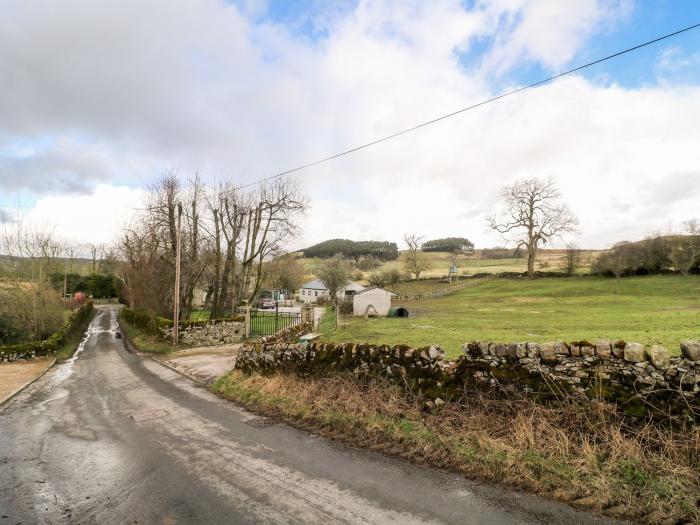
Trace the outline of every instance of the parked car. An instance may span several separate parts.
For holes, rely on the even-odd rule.
[[[268,297],[261,299],[261,308],[264,309],[274,309],[276,305],[275,301],[271,298]]]

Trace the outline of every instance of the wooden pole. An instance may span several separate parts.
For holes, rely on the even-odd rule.
[[[340,313],[338,299],[337,293],[336,292],[335,301],[336,318],[335,321],[335,329],[338,330],[339,326],[339,319]]]
[[[181,221],[182,207],[181,203],[177,203],[178,211],[176,237],[175,275],[174,295],[173,344],[176,347],[179,343],[179,335],[180,291],[181,237]]]

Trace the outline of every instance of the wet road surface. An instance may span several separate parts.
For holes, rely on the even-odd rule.
[[[607,520],[538,498],[469,481],[458,475],[359,450],[302,432],[281,424],[259,427],[256,416],[223,400],[159,364],[127,352],[121,339],[116,339],[116,307],[101,307],[74,359],[56,367],[0,410],[0,524],[223,523],[459,523],[463,524],[580,523],[612,523]]]

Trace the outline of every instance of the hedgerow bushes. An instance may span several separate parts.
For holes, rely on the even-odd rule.
[[[84,331],[94,311],[92,302],[86,302],[65,321],[60,329],[44,340],[26,343],[3,346],[0,347],[0,361],[14,361],[34,358],[34,357],[54,355],[59,348],[68,340],[74,336]]]

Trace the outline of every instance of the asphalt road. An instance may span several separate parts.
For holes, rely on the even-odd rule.
[[[116,308],[104,306],[90,327],[84,344],[74,359],[55,368],[0,410],[0,524],[101,523],[236,523],[418,523],[505,524],[536,523],[611,523],[603,519],[539,498],[469,481],[458,475],[358,450],[281,425],[259,426],[256,416],[223,400],[159,364],[126,351],[122,340],[115,338]]]

